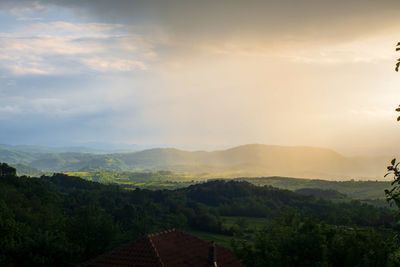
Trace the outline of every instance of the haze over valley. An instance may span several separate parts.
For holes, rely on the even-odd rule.
[[[60,148],[58,153],[56,148],[37,148],[29,146],[23,147],[4,146],[0,148],[0,161],[7,162],[11,164],[22,164],[49,172],[80,172],[100,169],[126,171],[154,171],[167,170],[192,173],[199,178],[205,177],[224,178],[245,177],[280,176],[317,179],[344,180],[355,179],[359,180],[374,179],[382,180],[391,157],[346,157],[330,149],[310,147],[292,147],[251,144],[228,149],[208,152],[204,151],[187,151],[170,148],[157,148],[133,152],[107,154],[103,153],[87,153],[97,151],[86,148]]]

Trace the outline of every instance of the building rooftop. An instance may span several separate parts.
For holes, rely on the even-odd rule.
[[[228,249],[179,230],[175,229],[171,229],[166,231],[147,235],[133,242],[128,243],[112,251],[102,255],[80,265],[83,266],[97,266],[101,267],[112,266],[139,266],[143,267],[158,266],[163,266],[167,267],[172,266],[185,266],[230,267],[241,267],[243,266],[236,258],[232,251]]]

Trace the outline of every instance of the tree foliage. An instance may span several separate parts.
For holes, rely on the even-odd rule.
[[[16,176],[16,169],[12,167],[5,163],[0,163],[0,177],[11,176]]]
[[[388,172],[385,176],[385,177],[391,174],[393,175],[393,180],[391,184],[391,188],[389,189],[385,189],[386,198],[388,202],[394,203],[399,209],[400,207],[400,171],[399,166],[400,162],[397,162],[396,159],[392,159],[391,163],[392,164],[387,167]]]
[[[258,187],[245,182],[231,181],[213,181],[175,190],[159,190],[153,191],[144,189],[126,190],[114,185],[106,185],[60,174],[38,178],[20,177],[11,174],[0,178],[0,266],[12,262],[19,266],[73,266],[145,234],[159,231],[174,227],[189,231],[193,230],[241,237],[258,233],[249,228],[243,220],[237,219],[232,226],[224,222],[223,216],[261,217],[276,221],[283,216],[286,210],[293,209],[297,210],[296,220],[311,222],[318,225],[323,222],[330,225],[348,225],[352,227],[381,227],[390,232],[392,227],[381,220],[393,214],[390,210],[375,207],[356,201],[335,204],[329,201],[301,195],[287,190],[281,190],[268,186]],[[303,240],[305,247],[313,248],[313,243],[319,241],[320,236],[308,237],[301,233],[298,240]],[[287,242],[286,249],[294,252],[300,244]],[[313,252],[295,256],[305,260],[310,260]],[[387,247],[382,247],[382,253],[387,255]],[[287,218],[283,221],[292,220]]]
[[[396,161],[395,157],[394,159],[392,159],[391,163],[392,164],[387,167],[388,172],[385,176],[385,177],[391,174],[393,175],[393,180],[391,184],[392,187],[390,189],[386,189],[385,192],[387,201],[394,203],[400,210],[400,172],[399,167],[398,169],[400,163]],[[399,58],[395,69],[396,73],[399,69],[400,65],[400,58]],[[396,47],[396,51],[400,51],[400,42],[398,42]],[[398,108],[396,108],[396,112],[400,112],[400,104]],[[398,116],[396,121],[400,121],[400,116]]]
[[[294,266],[303,267],[323,266],[340,267],[375,266],[398,266],[398,262],[396,258],[392,253],[394,245],[386,241],[384,236],[372,228],[363,229],[356,227],[333,226],[317,222],[308,218],[301,220],[299,215],[294,212],[288,212],[281,217],[275,220],[262,231],[255,234],[247,240],[239,239],[234,239],[232,243],[235,252],[246,266],[259,267],[271,266],[278,267]]]

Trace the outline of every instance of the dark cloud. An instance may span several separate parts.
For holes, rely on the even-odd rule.
[[[146,26],[155,24],[163,27],[169,32],[177,37],[185,38],[189,37],[196,38],[224,38],[235,36],[245,39],[246,35],[252,38],[269,39],[274,38],[278,33],[281,38],[299,37],[303,36],[310,37],[333,38],[340,34],[342,38],[358,36],[370,31],[383,30],[383,28],[400,26],[400,19],[398,15],[400,8],[400,1],[396,0],[339,0],[335,1],[305,0],[270,1],[260,0],[247,1],[235,0],[222,0],[218,1],[208,0],[199,1],[193,0],[167,0],[163,1],[149,0],[145,1],[133,0],[116,0],[112,1],[104,0],[40,0],[44,4],[51,4],[71,8],[82,14],[97,16],[110,21]]]
[[[161,27],[174,40],[182,42],[198,41],[207,42],[214,40],[240,40],[273,41],[277,39],[294,42],[312,39],[332,42],[352,39],[379,31],[398,29],[400,25],[400,0],[338,0],[334,1],[314,0],[255,0],[251,1],[233,0],[205,0],[201,1],[193,0],[100,0],[43,0],[33,1],[23,0],[17,1],[5,0],[0,2],[0,9],[11,9],[15,11],[43,10],[47,7],[63,7],[75,11],[81,18],[94,19],[98,21],[116,23],[122,23],[135,26],[135,31],[140,31],[141,27],[149,34],[149,26]]]

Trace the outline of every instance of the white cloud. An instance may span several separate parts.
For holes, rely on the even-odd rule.
[[[22,28],[17,30],[15,33],[20,34],[31,36],[41,36],[45,35],[50,36],[75,36],[79,37],[86,36],[102,36],[106,37],[109,36],[109,32],[115,30],[119,28],[123,28],[122,24],[95,23],[74,23],[63,21],[55,21],[53,22],[37,22],[27,25]]]
[[[143,62],[118,58],[109,57],[103,58],[105,57],[92,57],[90,58],[82,59],[82,62],[86,64],[90,69],[103,72],[114,71],[120,71],[122,72],[131,71],[137,68],[139,68],[142,70],[146,70],[147,68],[145,64]]]
[[[21,112],[21,111],[20,107],[13,105],[3,105],[5,106],[0,105],[0,118],[7,115],[8,116],[10,114],[17,114]]]
[[[293,49],[291,53],[287,53],[287,57],[291,57],[294,61],[308,63],[334,64],[351,63],[376,63],[385,60],[393,60],[396,56],[394,49],[395,41],[398,37],[392,32],[385,32],[379,35],[367,36],[349,41],[331,44],[307,44],[299,45],[298,49]]]
[[[43,18],[37,17],[20,17],[16,19],[18,20],[16,21],[39,21],[43,20]]]
[[[128,72],[137,69],[144,70],[148,68],[146,61],[154,59],[156,54],[152,49],[152,45],[143,36],[125,33],[117,33],[113,31],[124,27],[120,24],[92,23],[74,23],[58,21],[49,23],[33,23],[18,29],[11,33],[0,34],[0,67],[7,70],[14,75],[37,75],[68,74],[89,72]]]
[[[26,115],[33,115],[44,118],[65,118],[91,114],[95,114],[105,109],[106,108],[98,103],[101,103],[101,99],[97,99],[93,92],[78,92],[69,96],[57,97],[48,97],[44,96],[30,97],[18,96],[20,97],[11,97],[0,100],[0,119],[11,118],[14,116]]]
[[[42,1],[33,1],[25,0],[9,1],[5,0],[5,1],[0,2],[0,10],[6,10],[12,14],[16,15],[20,15],[32,13],[37,12],[46,12],[48,8],[45,4],[39,3]]]

